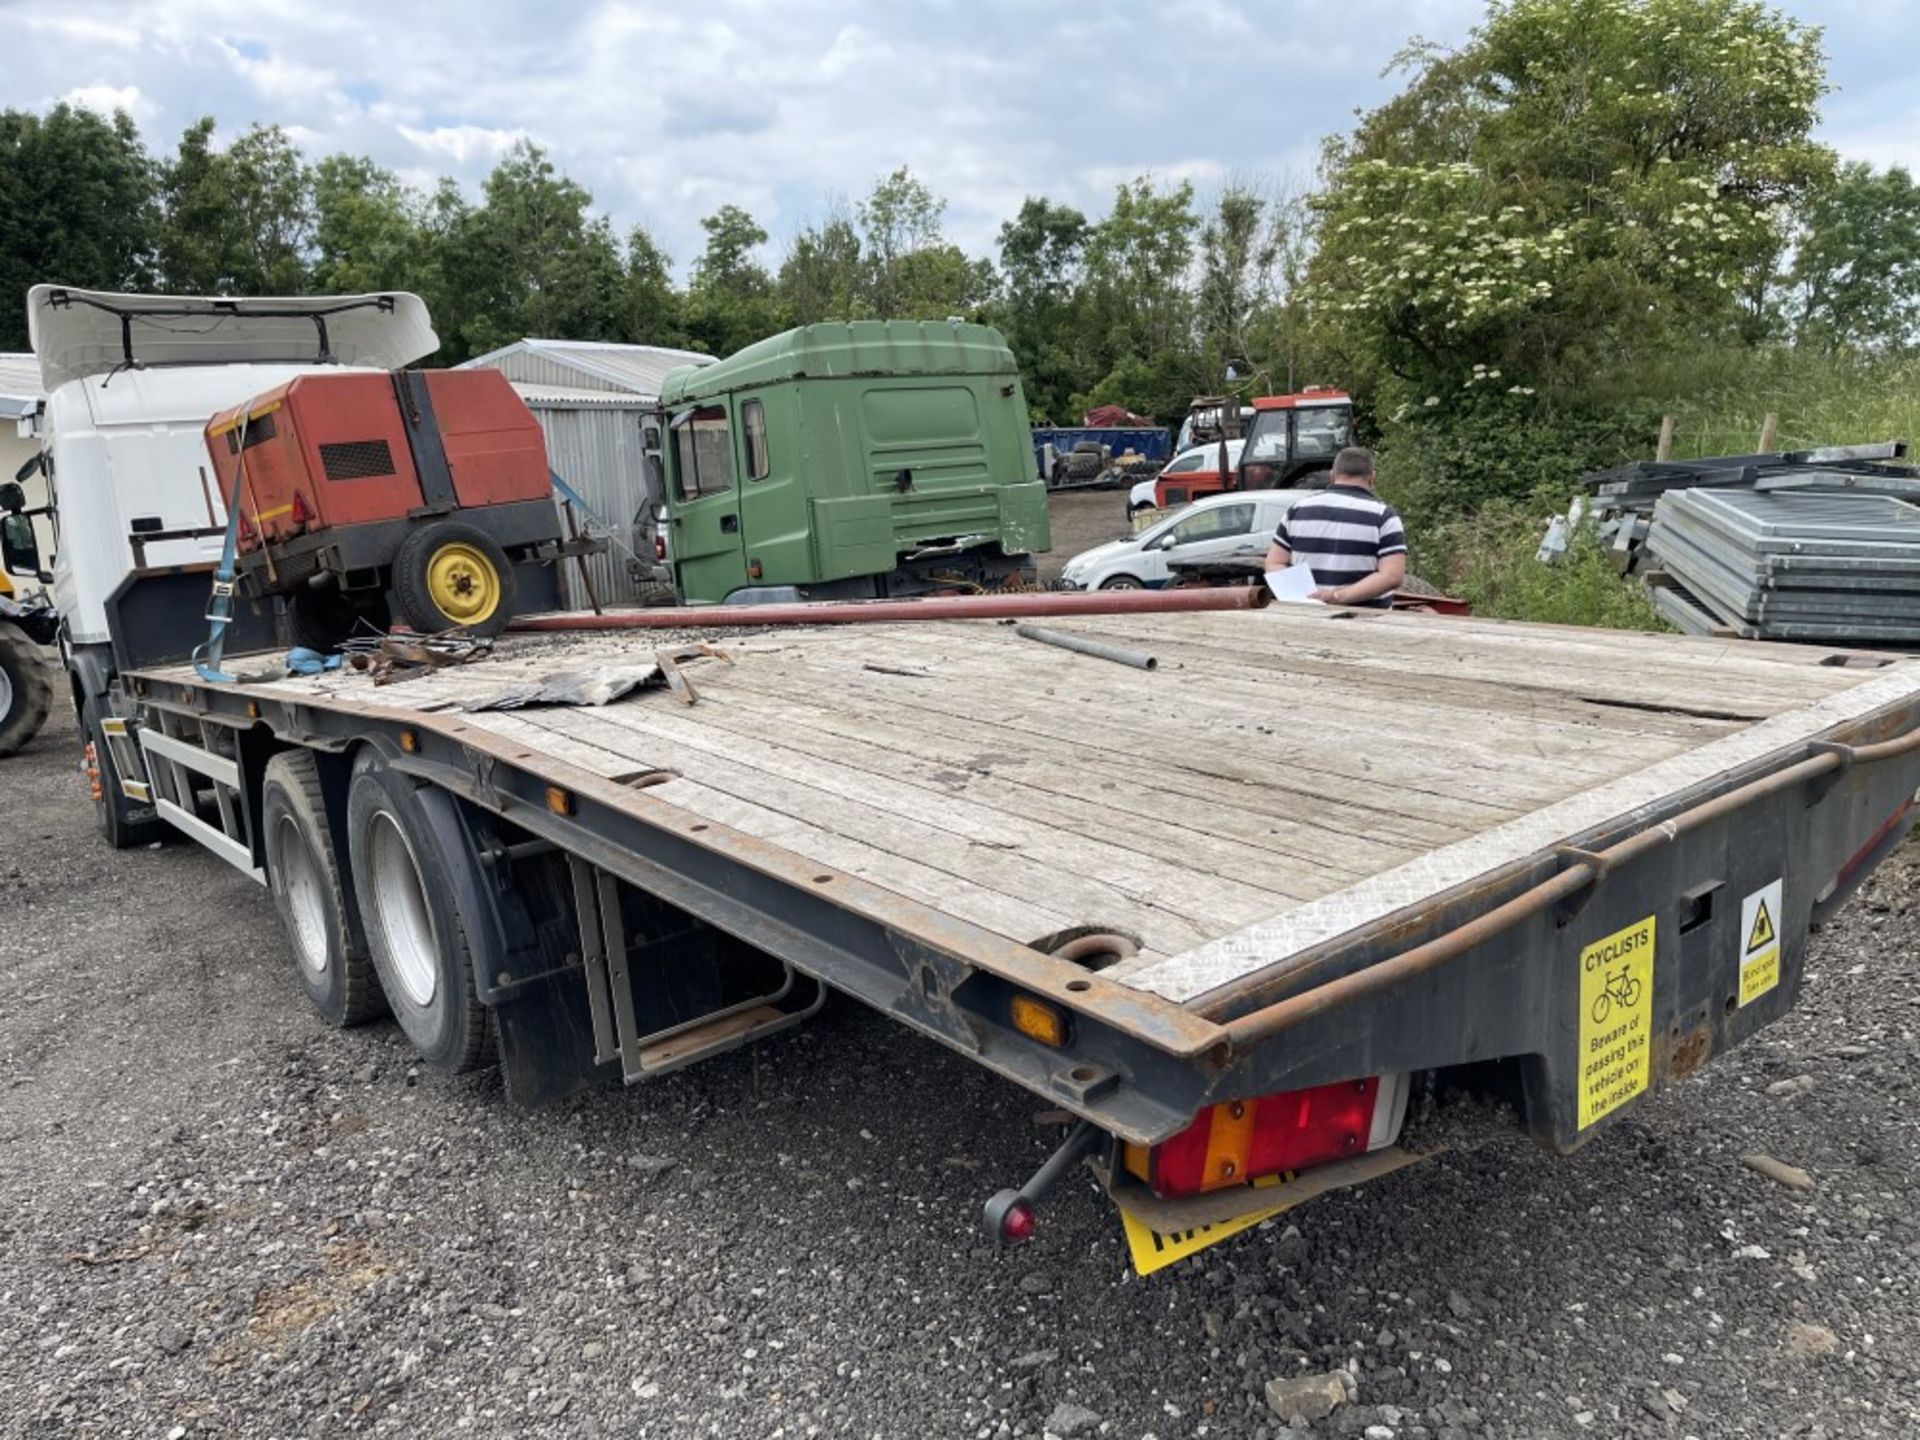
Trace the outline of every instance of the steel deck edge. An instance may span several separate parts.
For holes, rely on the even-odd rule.
[[[1715,778],[1819,738],[1833,728],[1920,697],[1920,661],[1894,665],[1851,688],[1791,710],[1520,817],[1494,829],[1441,848],[1338,892],[1253,924],[1195,948],[1117,977],[1126,985],[1183,1005],[1199,1002],[1213,992],[1443,896],[1446,892],[1527,861],[1575,837],[1692,790]]]

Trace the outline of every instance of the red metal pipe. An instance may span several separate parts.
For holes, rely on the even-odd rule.
[[[686,629],[962,619],[987,619],[1242,610],[1262,607],[1271,598],[1263,586],[1146,591],[1023,592],[916,599],[667,608],[602,613],[563,612],[515,618],[507,627],[514,631],[538,631]]]

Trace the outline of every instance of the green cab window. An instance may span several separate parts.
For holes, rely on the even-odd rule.
[[[741,407],[741,417],[746,449],[747,479],[760,480],[768,475],[770,466],[764,410],[761,400],[753,399],[744,402]]]
[[[677,480],[680,499],[687,500],[728,491],[733,487],[733,465],[730,424],[724,406],[712,406],[682,413],[674,419]]]

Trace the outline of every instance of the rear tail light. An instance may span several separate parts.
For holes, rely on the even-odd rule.
[[[1201,1112],[1186,1130],[1155,1147],[1125,1146],[1126,1169],[1164,1199],[1183,1198],[1384,1148],[1397,1138],[1406,1110],[1407,1076],[1396,1073],[1217,1104]]]
[[[653,541],[654,557],[657,561],[666,561],[666,542],[663,535],[656,534]]]
[[[311,510],[303,495],[296,491],[294,495],[291,507],[291,521],[294,527],[304,527],[314,518]]]

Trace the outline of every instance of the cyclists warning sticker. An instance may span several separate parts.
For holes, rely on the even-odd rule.
[[[1777,987],[1780,974],[1780,944],[1778,930],[1781,915],[1783,880],[1777,879],[1743,900],[1739,932],[1742,946],[1739,971],[1738,1004],[1743,1007]]]
[[[1649,916],[1586,947],[1580,954],[1578,1102],[1578,1127],[1583,1130],[1645,1090],[1649,1081],[1652,1032],[1655,917]]]

